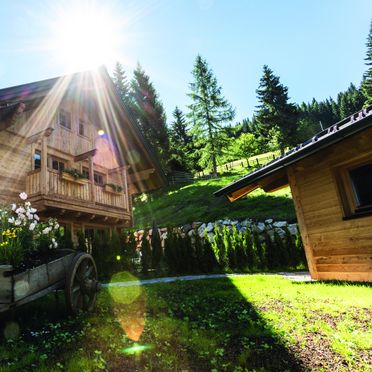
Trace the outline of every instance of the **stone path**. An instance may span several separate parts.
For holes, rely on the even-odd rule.
[[[144,285],[160,283],[168,283],[178,281],[185,281],[205,279],[210,279],[232,277],[246,275],[250,274],[207,274],[205,275],[193,275],[185,276],[167,277],[150,279],[129,281],[123,282],[103,283],[101,287],[126,287],[138,285]],[[279,272],[281,273],[269,274],[264,273],[263,275],[280,275],[290,280],[306,282],[313,281],[310,276],[309,272]]]

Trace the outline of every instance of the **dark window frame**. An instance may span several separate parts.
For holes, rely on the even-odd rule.
[[[65,129],[72,131],[72,122],[71,113],[63,109],[60,109],[58,113],[58,121],[59,125]]]
[[[41,169],[41,151],[39,150],[35,150],[34,154],[34,158],[33,167],[34,170]]]
[[[338,192],[343,209],[344,219],[359,218],[357,217],[372,216],[372,204],[368,205],[359,205],[359,197],[356,190],[353,180],[351,172],[364,167],[372,164],[371,155],[368,160],[362,160],[354,161],[345,166],[340,167],[336,169],[336,180],[338,188]]]

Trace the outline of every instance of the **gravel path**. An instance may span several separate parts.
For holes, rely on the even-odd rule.
[[[120,287],[125,287],[137,285],[144,285],[160,283],[168,283],[178,281],[185,281],[205,279],[210,279],[232,277],[246,275],[248,274],[208,274],[206,275],[193,275],[185,276],[167,277],[150,279],[129,281],[125,282],[103,283],[101,287],[113,287],[111,286]],[[263,275],[280,275],[290,280],[307,282],[312,280],[308,272],[279,272],[281,273],[269,274],[264,273]]]

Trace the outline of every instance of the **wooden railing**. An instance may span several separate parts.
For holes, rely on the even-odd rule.
[[[121,208],[128,209],[127,196],[122,192],[107,192],[103,186],[93,185],[87,180],[83,179],[75,180],[69,180],[61,178],[59,172],[52,170],[48,170],[46,177],[47,188],[45,194],[63,199],[85,201],[98,204]],[[26,183],[26,192],[30,197],[41,194],[41,172],[39,170],[28,173]],[[90,190],[93,186],[93,192]]]

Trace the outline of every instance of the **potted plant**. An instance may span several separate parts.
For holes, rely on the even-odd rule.
[[[68,181],[77,183],[83,185],[87,183],[88,183],[88,181],[81,172],[73,168],[65,168],[65,169],[61,171],[61,179]]]
[[[118,194],[122,193],[123,189],[123,187],[119,185],[111,183],[106,183],[104,186],[104,191],[107,192]]]

